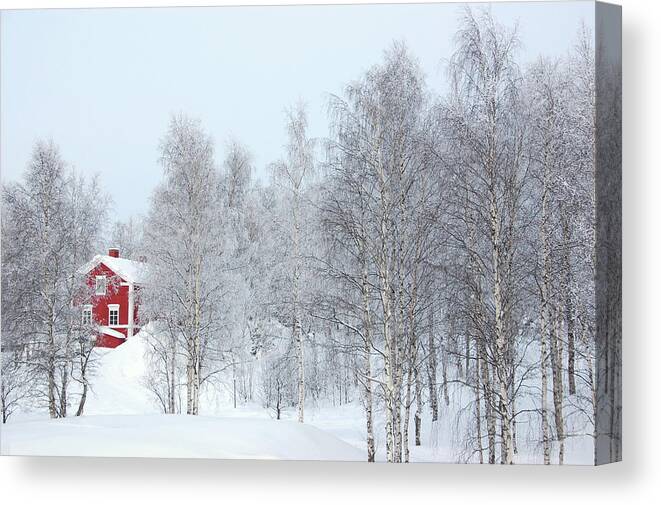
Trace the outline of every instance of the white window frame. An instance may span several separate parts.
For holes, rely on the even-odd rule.
[[[82,323],[83,325],[87,325],[91,324],[93,319],[92,306],[92,305],[87,304],[89,305],[83,305],[82,313],[81,315]]]
[[[119,304],[109,304],[108,307],[108,326],[119,326],[120,316],[120,308]],[[113,312],[116,312],[116,322],[114,323],[112,322],[112,318]]]
[[[106,295],[107,291],[107,278],[104,274],[104,276],[96,276],[95,293],[97,295]],[[99,288],[102,287],[102,289]]]

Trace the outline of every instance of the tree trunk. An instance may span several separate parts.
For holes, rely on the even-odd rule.
[[[294,198],[293,221],[294,219],[293,234],[294,264],[293,277],[293,324],[294,340],[296,345],[298,378],[297,379],[298,401],[297,414],[298,422],[303,423],[304,419],[305,383],[304,354],[304,345],[301,326],[300,311],[300,225],[299,190],[297,186],[294,193]]]
[[[385,399],[386,421],[385,427],[386,435],[386,458],[389,463],[395,460],[394,418],[395,400],[394,368],[393,357],[394,357],[392,335],[390,324],[391,316],[390,284],[387,269],[382,267],[381,278],[381,297],[384,315],[383,319],[384,351],[384,362],[385,382],[384,391]]]
[[[542,246],[542,272],[540,317],[541,375],[541,411],[542,431],[543,461],[545,465],[550,465],[550,449],[551,441],[548,414],[548,367],[549,353],[548,348],[551,323],[550,298],[551,294],[550,282],[550,251],[548,225],[549,213],[548,209],[549,191],[549,169],[545,159],[543,176],[542,199],[542,210],[540,231]]]
[[[68,398],[67,394],[68,390],[68,374],[69,374],[67,365],[63,364],[61,368],[61,378],[59,392],[60,390],[59,401],[59,409],[58,416],[62,418],[66,417],[67,415]]]
[[[2,415],[2,424],[6,424],[9,415],[8,408],[9,408],[6,401],[7,397],[5,387],[5,381],[0,378],[0,407]],[[3,374],[9,373],[6,369]]]
[[[394,403],[395,407],[394,418],[394,435],[395,439],[394,450],[394,462],[402,463],[403,436],[402,435],[402,411],[401,386],[397,385],[395,391],[395,399]]]
[[[403,449],[403,460],[405,463],[409,463],[409,434],[410,412],[410,408],[412,403],[411,394],[411,390],[413,379],[412,367],[410,365],[407,374],[407,381],[404,411],[403,442],[402,441]]]
[[[545,315],[546,311],[544,307],[545,303],[543,302],[541,325],[541,409],[542,431],[543,457],[543,461],[545,465],[550,465],[550,433],[548,417],[548,361],[548,346],[547,342],[548,336],[548,317]]]
[[[81,346],[80,370],[81,374],[81,381],[83,385],[83,389],[77,410],[75,415],[78,417],[83,415],[85,405],[88,391],[87,368],[89,361],[91,350],[86,353],[82,350],[82,344]]]
[[[367,462],[375,462],[375,446],[373,422],[373,402],[371,378],[371,363],[370,353],[371,349],[366,345],[366,370],[365,399],[366,421],[367,443]]]
[[[554,312],[554,318],[553,330],[551,334],[550,346],[553,381],[553,397],[555,416],[555,424],[557,437],[559,444],[558,462],[561,466],[564,462],[564,442],[565,436],[563,412],[563,398],[564,390],[561,363],[562,365],[562,344],[559,337],[560,313],[559,309]]]
[[[481,412],[480,377],[481,362],[478,350],[477,338],[475,344],[475,381],[474,385],[475,399],[475,411],[476,433],[478,455],[480,464],[484,464],[484,458],[482,442]]]
[[[448,362],[448,353],[446,348],[445,339],[441,339],[442,363],[442,377],[443,399],[446,407],[448,407],[450,403],[449,399],[448,380],[447,376]],[[459,367],[459,374],[461,377],[462,373],[461,367]],[[458,362],[461,363],[461,360]]]
[[[78,408],[75,415],[78,416],[82,416],[83,414],[87,396],[88,389],[88,385],[86,381],[86,379],[83,383],[83,389],[79,403]]]
[[[576,395],[575,363],[576,361],[575,354],[575,319],[572,292],[572,281],[570,256],[569,252],[570,248],[569,225],[567,221],[567,217],[563,216],[562,222],[563,234],[563,240],[564,286],[565,316],[567,323],[567,359],[568,389],[570,395]]]
[[[422,414],[423,407],[422,392],[422,381],[420,375],[419,367],[416,366],[414,373],[415,385],[415,392],[416,408],[414,420],[415,422],[415,445],[420,447],[421,443],[421,436]]]
[[[202,256],[198,255],[195,262],[194,275],[194,305],[192,361],[191,365],[192,371],[192,382],[191,386],[192,390],[191,407],[191,415],[199,415],[199,401],[201,373],[201,361],[202,359],[201,352],[201,294]]]
[[[486,346],[482,341],[480,344],[480,359],[482,366],[482,378],[483,394],[485,401],[485,415],[487,423],[488,457],[489,464],[495,464],[496,454],[495,442],[496,434],[496,420],[493,405],[493,395],[491,387],[490,375],[490,369],[489,364],[486,358]]]
[[[375,444],[373,426],[373,404],[371,358],[372,346],[372,340],[369,284],[367,262],[364,241],[361,244],[362,272],[361,284],[363,311],[363,326],[365,369],[365,401],[366,423],[367,453],[367,462],[375,462]]]
[[[492,264],[493,284],[493,295],[495,315],[496,347],[496,365],[497,371],[496,375],[499,395],[499,412],[501,420],[503,464],[513,464],[513,443],[511,427],[512,423],[512,418],[507,377],[507,367],[508,343],[504,325],[504,312],[502,300],[501,257],[500,219],[495,196],[492,193],[491,208]]]
[[[176,354],[177,350],[176,347],[176,340],[174,336],[170,335],[169,361],[168,365],[169,369],[168,378],[168,414],[176,414]]]
[[[188,344],[187,361],[186,369],[187,373],[186,388],[186,412],[189,416],[193,414],[193,387],[194,375],[193,371],[194,367],[193,354],[194,353],[192,341],[189,340]]]
[[[46,365],[47,371],[48,403],[50,418],[58,418],[58,411],[56,403],[56,388],[55,377],[56,357],[55,340],[54,335],[53,312],[52,308],[49,304],[49,311],[47,324],[48,352],[48,358]]]
[[[437,354],[435,342],[434,315],[432,306],[429,311],[429,322],[428,345],[429,351],[428,374],[428,379],[430,402],[430,406],[432,418],[431,419],[434,424],[438,419],[438,402],[437,379]]]

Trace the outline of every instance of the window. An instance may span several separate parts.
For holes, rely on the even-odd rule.
[[[108,325],[111,326],[115,326],[119,325],[119,305],[109,305],[109,318]]]
[[[82,311],[82,324],[84,325],[88,325],[92,323],[92,306],[90,305],[84,305]]]
[[[95,294],[98,295],[106,295],[107,280],[105,276],[97,276],[96,279]]]

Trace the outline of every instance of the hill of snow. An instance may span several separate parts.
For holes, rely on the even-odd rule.
[[[158,412],[151,395],[144,385],[145,365],[144,355],[147,350],[147,342],[139,333],[115,349],[109,349],[99,348],[94,351],[98,356],[98,365],[87,400],[85,410],[85,415],[149,414]]]
[[[204,390],[200,416],[163,415],[145,383],[147,341],[142,332],[115,349],[96,349],[98,364],[83,416],[50,421],[42,408],[34,412],[16,413],[8,424],[0,426],[0,454],[31,455],[119,456],[258,459],[283,459],[365,461],[366,455],[364,411],[358,402],[334,406],[307,404],[305,425],[295,422],[295,409],[284,410],[282,420],[275,420],[273,412],[256,403],[233,407],[227,392]],[[410,441],[411,461],[458,462],[462,456],[456,452],[454,437],[461,435],[461,428],[456,425],[456,413],[442,408],[440,420],[432,424],[426,412],[422,420],[422,446],[416,446]],[[591,464],[592,453],[587,436],[568,439],[565,462],[575,464]],[[375,428],[377,462],[385,460],[384,425],[377,420]],[[527,447],[517,455],[517,463],[538,463],[541,458],[540,448]],[[535,428],[520,425],[519,432],[522,449],[526,441],[527,430]]]
[[[276,421],[268,419],[222,418],[180,415],[147,415],[125,416],[89,416],[56,420],[34,421],[7,425],[2,432],[2,454],[10,455],[141,457],[313,460],[359,461],[364,459],[363,453],[354,447],[315,427],[289,421]]]
[[[364,452],[331,434],[313,426],[285,420],[276,421],[263,409],[250,408],[243,412],[232,409],[212,412],[220,416],[161,415],[150,393],[144,385],[146,340],[138,334],[116,349],[96,349],[98,364],[92,388],[88,395],[84,416],[55,420],[32,415],[17,416],[0,429],[1,449],[2,455],[41,455],[210,458],[329,460],[364,460]]]

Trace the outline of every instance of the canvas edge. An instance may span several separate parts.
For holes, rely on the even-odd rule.
[[[622,107],[622,8],[618,5],[595,2],[595,187],[596,216],[595,243],[596,400],[595,439],[595,466],[622,461]]]

